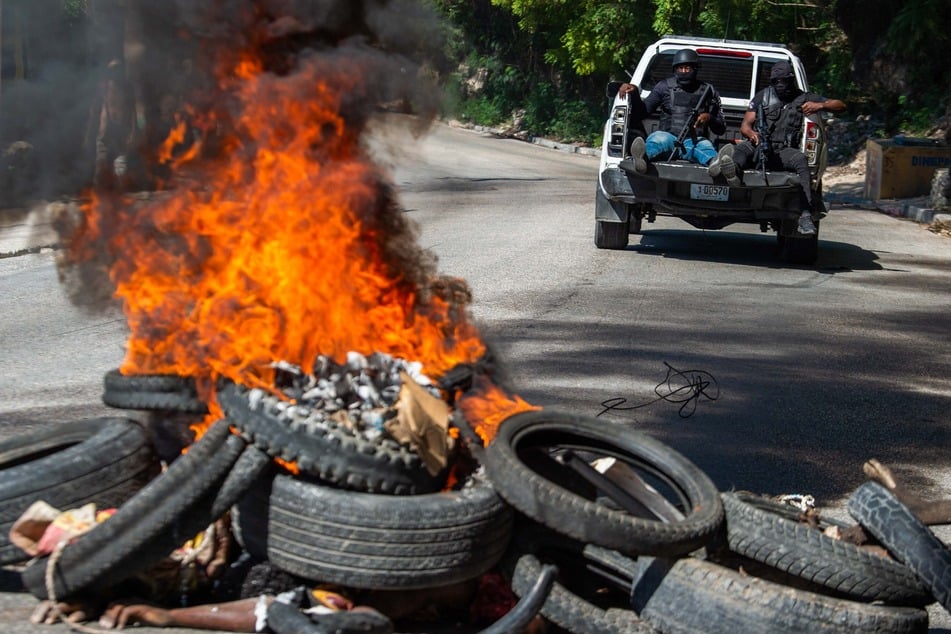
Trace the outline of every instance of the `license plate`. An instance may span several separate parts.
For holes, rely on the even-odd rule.
[[[723,201],[728,201],[729,197],[729,187],[724,185],[690,184],[690,198],[696,200]]]

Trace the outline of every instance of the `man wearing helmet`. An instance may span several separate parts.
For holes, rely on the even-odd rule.
[[[740,128],[741,133],[747,140],[736,145],[731,159],[721,159],[720,171],[732,187],[741,185],[740,175],[743,168],[749,165],[758,151],[762,151],[760,135],[756,128],[758,108],[762,103],[771,152],[766,157],[766,169],[779,169],[796,172],[799,176],[802,208],[797,231],[803,235],[814,235],[817,230],[812,217],[813,209],[813,200],[811,188],[811,175],[806,157],[800,148],[803,117],[822,111],[839,112],[847,109],[844,102],[799,89],[790,62],[781,61],[774,64],[770,72],[770,86],[758,92],[749,105]]]
[[[679,158],[703,165],[712,165],[717,158],[717,150],[706,136],[708,127],[716,135],[723,134],[726,128],[719,94],[712,85],[709,97],[703,105],[694,125],[697,134],[684,139],[683,147],[676,147],[677,135],[684,127],[708,84],[698,79],[700,63],[698,54],[692,49],[681,49],[674,55],[672,63],[674,76],[657,83],[644,101],[642,113],[648,116],[660,108],[661,112],[658,130],[651,133],[646,140],[639,136],[631,143],[631,152],[635,170],[640,173],[646,172],[646,160],[665,159],[677,148],[674,158]],[[636,90],[636,86],[623,83],[618,93],[622,97]],[[732,146],[728,146],[726,152],[732,151]]]

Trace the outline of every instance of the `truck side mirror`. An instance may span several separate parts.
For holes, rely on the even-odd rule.
[[[608,99],[613,101],[617,95],[621,86],[623,82],[617,81],[611,81],[607,83],[606,90],[606,95]]]

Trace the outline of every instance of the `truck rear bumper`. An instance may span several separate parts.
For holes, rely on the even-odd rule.
[[[797,217],[801,211],[803,202],[798,175],[792,172],[776,171],[762,172],[750,169],[743,171],[741,176],[743,184],[737,187],[729,187],[723,178],[714,179],[708,175],[706,167],[681,161],[649,163],[646,174],[636,173],[631,160],[623,160],[614,168],[605,169],[602,173],[602,182],[608,197],[630,203],[643,203],[651,206],[656,213],[679,216],[699,216],[728,217],[738,221],[756,221]],[[713,190],[725,201],[700,197]],[[695,185],[717,186],[699,193]]]

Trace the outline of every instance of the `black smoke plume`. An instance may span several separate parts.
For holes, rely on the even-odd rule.
[[[106,99],[101,93],[104,79],[117,72],[133,106],[131,119],[138,133],[135,149],[126,158],[130,181],[124,185],[111,178],[112,156],[105,162],[106,179],[98,181],[81,168],[78,182],[92,180],[101,200],[98,224],[91,231],[87,219],[74,212],[61,214],[59,226],[69,248],[59,268],[70,297],[79,305],[92,308],[110,304],[116,274],[135,262],[115,264],[125,255],[110,243],[117,234],[139,233],[157,249],[167,251],[170,262],[193,261],[204,258],[200,242],[185,236],[164,236],[152,220],[150,203],[129,196],[129,190],[155,190],[210,186],[201,179],[202,165],[219,158],[221,153],[250,150],[215,140],[241,136],[235,91],[240,81],[230,70],[251,50],[275,83],[302,87],[293,98],[307,99],[305,75],[317,72],[322,80],[341,91],[340,112],[350,134],[362,136],[371,118],[386,108],[412,113],[414,125],[422,129],[436,116],[439,105],[438,75],[445,70],[442,59],[441,23],[422,3],[408,0],[220,0],[213,2],[146,0],[119,2],[103,0],[92,3],[99,12],[97,28],[106,30],[97,49],[97,80],[85,88],[91,105],[84,110],[98,112]],[[395,190],[381,170],[376,186],[379,196],[358,212],[392,272],[408,284],[439,295],[434,256],[418,247],[416,227],[400,211]],[[164,109],[169,103],[187,107],[202,135],[202,155],[179,174],[166,173],[155,156],[171,125]],[[334,161],[332,151],[314,147],[315,161]],[[94,164],[86,142],[84,165]]]

